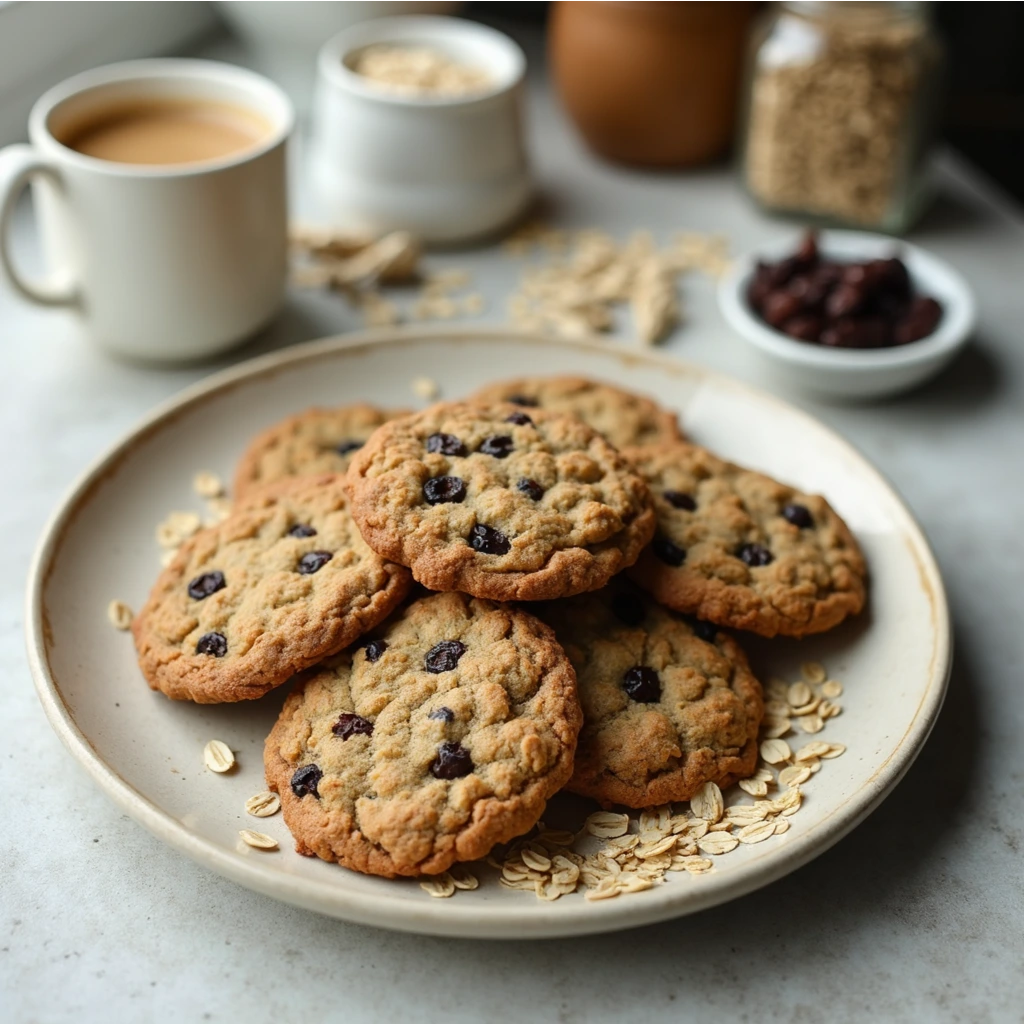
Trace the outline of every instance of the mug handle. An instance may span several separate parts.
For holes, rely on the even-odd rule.
[[[57,167],[43,159],[31,145],[15,144],[0,150],[0,276],[8,281],[12,288],[26,300],[46,307],[59,307],[77,305],[80,297],[77,285],[66,281],[31,282],[22,277],[14,263],[10,249],[10,229],[15,207],[20,196],[35,176],[46,176],[59,188],[62,183]]]

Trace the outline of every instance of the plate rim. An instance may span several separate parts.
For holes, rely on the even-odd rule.
[[[29,668],[47,719],[65,747],[113,802],[157,837],[203,866],[248,888],[286,902],[357,923],[422,934],[501,939],[551,938],[615,931],[683,916],[739,897],[780,879],[826,851],[870,815],[905,775],[923,747],[942,708],[952,667],[952,632],[949,606],[939,567],[924,532],[893,485],[857,448],[825,423],[784,399],[720,372],[661,353],[631,350],[593,338],[571,339],[496,326],[411,325],[333,335],[254,357],[205,377],[164,400],[99,455],[76,478],[47,520],[31,560],[26,597],[26,640]],[[927,685],[906,731],[863,788],[838,805],[806,834],[756,856],[723,877],[701,879],[702,890],[680,886],[678,899],[585,902],[569,911],[529,903],[500,905],[444,900],[420,904],[395,895],[346,891],[321,880],[291,875],[255,858],[242,857],[199,836],[139,792],[107,764],[78,727],[48,663],[45,644],[51,631],[43,602],[44,588],[75,514],[134,447],[181,412],[211,396],[277,370],[358,349],[415,343],[420,340],[482,342],[502,340],[601,352],[631,364],[653,365],[678,376],[707,380],[779,406],[824,432],[892,497],[907,543],[929,592],[936,633]]]

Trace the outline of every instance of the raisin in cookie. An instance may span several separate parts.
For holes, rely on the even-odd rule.
[[[384,557],[410,567],[416,580],[433,590],[458,590],[493,600],[546,600],[598,588],[614,574],[634,562],[654,531],[654,516],[647,487],[632,466],[597,432],[572,416],[503,404],[484,407],[461,403],[440,403],[419,413],[381,426],[354,457],[346,478],[354,517],[368,544]]]
[[[360,448],[377,427],[390,419],[407,414],[407,410],[385,411],[364,403],[336,408],[312,408],[277,423],[255,437],[250,443],[239,462],[234,479],[234,497],[238,498],[252,490],[286,477],[328,473],[345,473],[353,452]]]
[[[366,873],[386,876],[440,873],[455,862],[481,858],[496,844],[526,832],[541,817],[547,800],[569,779],[581,719],[573,670],[549,628],[522,610],[448,593],[418,599],[373,633],[373,639],[314,670],[291,693],[265,745],[267,785],[281,795],[284,817],[296,840],[297,850]]]
[[[723,787],[754,772],[757,758],[757,735],[763,712],[761,689],[736,641],[707,623],[685,621],[630,585],[616,581],[600,591],[535,609],[553,629],[575,668],[584,720],[568,790],[597,799],[605,807],[617,804],[637,808],[690,799],[705,782],[712,781]]]
[[[475,393],[467,400],[478,403],[510,402],[525,407],[536,407],[573,415],[603,434],[617,448],[664,443],[683,439],[676,416],[661,408],[649,399],[596,381],[573,377],[519,378],[490,385]]]
[[[683,443],[654,449],[633,449],[627,454],[651,485],[658,516],[658,534],[631,571],[633,578],[665,605],[718,624],[748,630],[767,636],[783,635],[799,637],[827,630],[861,609],[865,600],[865,563],[853,536],[824,498],[800,492],[765,476],[723,461],[700,447]]]
[[[226,702],[259,697],[297,672],[342,649],[386,617],[412,587],[408,570],[382,559],[365,544],[352,521],[339,475],[286,479],[247,496],[228,519],[188,539],[158,580],[132,627],[141,668],[151,687],[175,699],[188,699],[202,703]]]

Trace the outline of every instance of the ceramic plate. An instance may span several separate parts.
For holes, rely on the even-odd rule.
[[[636,351],[487,330],[413,329],[328,339],[259,358],[208,379],[164,405],[86,472],[48,524],[33,564],[28,599],[28,643],[33,674],[47,715],[66,746],[119,805],[159,837],[213,870],[266,895],[339,917],[408,931],[479,937],[547,937],[613,930],[682,915],[740,896],[794,870],[835,843],[877,806],[908,769],[930,732],[942,702],[951,656],[947,606],[935,561],[919,528],[892,489],[856,451],[817,421],[777,399],[704,369]],[[114,597],[140,608],[160,566],[153,528],[171,509],[204,508],[190,488],[195,472],[209,468],[228,480],[249,436],[276,420],[307,406],[365,400],[392,407],[411,403],[410,380],[423,375],[439,381],[446,397],[457,397],[490,380],[529,372],[589,374],[650,395],[680,413],[689,436],[725,456],[827,496],[863,544],[871,571],[870,604],[864,615],[823,636],[800,641],[744,641],[758,675],[797,678],[802,661],[819,659],[845,687],[842,716],[830,720],[820,738],[847,745],[845,756],[829,761],[804,785],[805,802],[786,833],[716,858],[714,870],[698,877],[679,871],[651,890],[595,902],[576,894],[549,903],[499,886],[494,869],[482,868],[480,888],[440,900],[427,895],[415,880],[385,881],[296,855],[281,816],[257,820],[244,813],[244,800],[264,788],[261,747],[283,699],[279,690],[256,702],[211,707],[171,702],[147,688],[136,666],[131,638],[107,623],[107,604]],[[239,768],[226,776],[204,770],[201,751],[211,737],[226,741],[237,753]],[[237,831],[247,826],[273,834],[282,849],[268,853],[240,845]],[[555,806],[548,817],[579,812]]]

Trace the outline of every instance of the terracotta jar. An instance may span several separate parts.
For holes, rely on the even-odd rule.
[[[564,105],[588,144],[598,153],[610,159],[637,164],[679,167],[707,162],[725,153],[733,134],[743,54],[754,4],[703,2],[560,2],[553,4],[549,44],[553,75]]]

